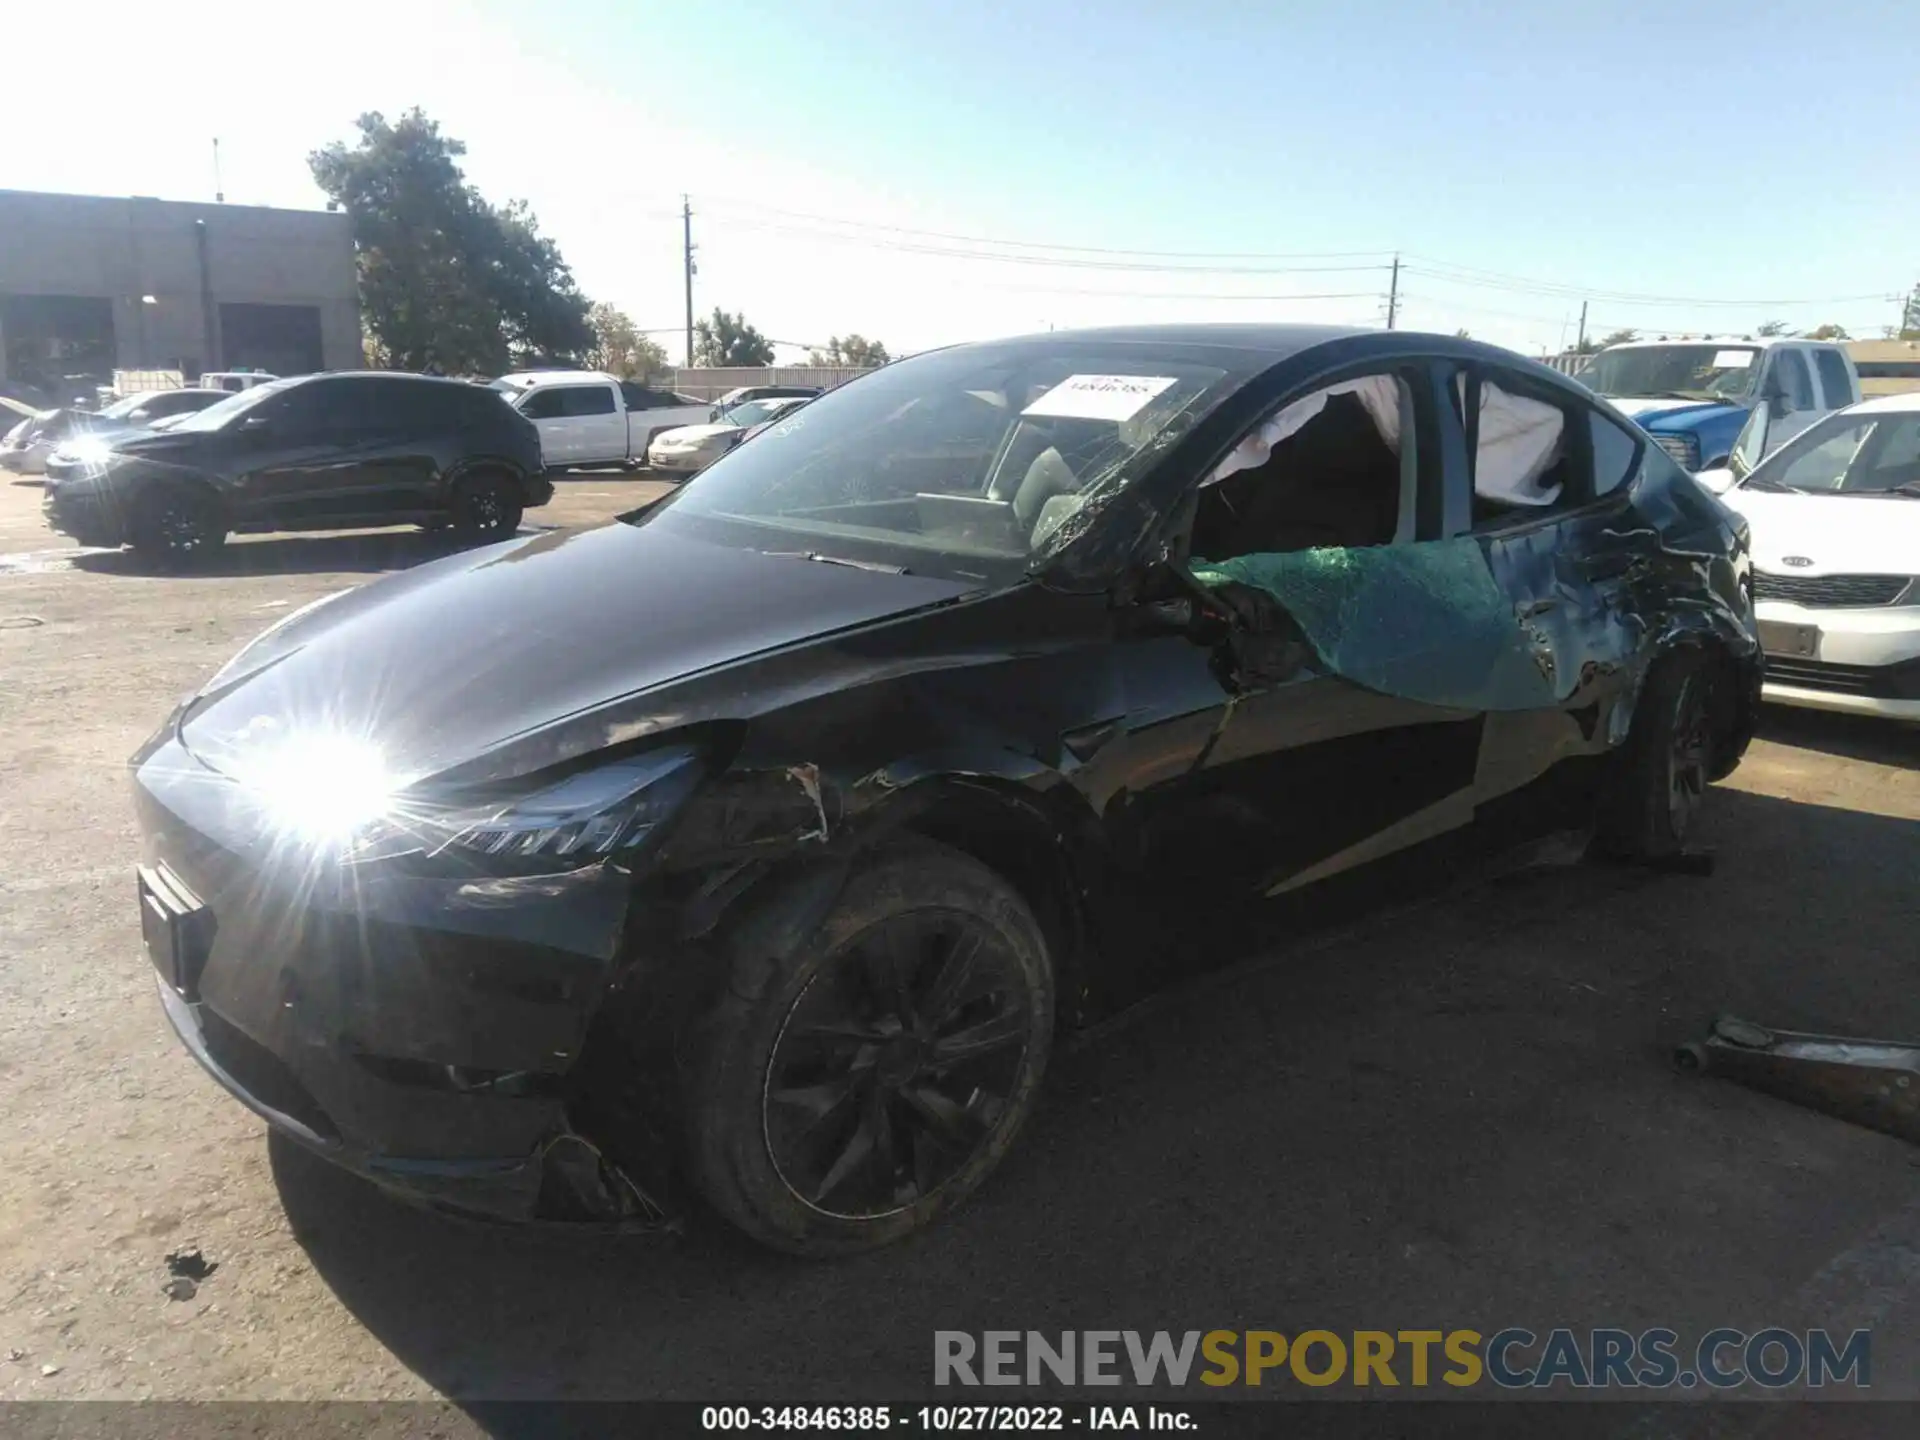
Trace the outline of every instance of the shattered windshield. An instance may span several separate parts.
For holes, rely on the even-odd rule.
[[[1676,398],[1704,401],[1747,399],[1759,370],[1759,347],[1702,343],[1617,348],[1600,353],[1576,378],[1597,393],[1613,398]]]
[[[1240,382],[1226,370],[1151,346],[1062,343],[1056,347],[1027,343],[963,347],[931,353],[878,370],[779,417],[752,445],[735,450],[694,480],[666,507],[673,522],[720,521],[738,541],[766,548],[872,559],[876,547],[899,568],[981,574],[1030,566],[1074,540],[1097,510]]]

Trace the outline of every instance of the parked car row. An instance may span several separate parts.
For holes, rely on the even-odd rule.
[[[206,387],[131,394],[97,411],[64,408],[30,414],[0,439],[0,467],[25,476],[41,474],[57,451],[85,443],[104,446],[112,437],[159,424],[209,407],[226,398],[226,392]]]
[[[506,374],[491,384],[539,429],[546,466],[557,469],[614,464],[651,467],[672,474],[696,473],[738,443],[745,432],[785,407],[817,396],[818,388],[774,385],[737,388],[713,404],[596,371],[531,371]]]
[[[1786,705],[1920,722],[1920,395],[1900,392],[1885,372],[1903,363],[1898,342],[1864,346],[1775,337],[1756,340],[1635,342],[1606,348],[1576,377],[1634,420],[1705,489],[1721,497],[1750,526],[1757,625],[1766,663],[1764,699]],[[1863,371],[1872,366],[1874,384],[1893,393],[1862,402]]]

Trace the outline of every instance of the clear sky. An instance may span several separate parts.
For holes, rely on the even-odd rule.
[[[492,200],[528,199],[591,296],[615,302],[680,356],[680,195],[693,197],[698,307],[738,309],[774,339],[803,345],[855,330],[903,350],[1034,328],[1142,320],[1258,318],[1382,322],[1392,253],[1402,253],[1402,326],[1471,333],[1535,353],[1571,343],[1584,295],[1590,332],[1746,331],[1769,319],[1876,335],[1920,276],[1920,0],[1721,0],[1712,6],[1552,0],[1108,0],[621,3],[605,0],[392,0],[180,9],[98,1],[10,14],[0,44],[9,61],[0,187],[203,199],[213,192],[211,137],[219,136],[228,201],[317,207],[306,152],[350,133],[359,112],[421,106],[469,146],[467,173]]]

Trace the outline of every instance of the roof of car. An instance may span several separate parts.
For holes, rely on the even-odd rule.
[[[453,385],[465,388],[473,388],[470,383],[456,377],[428,375],[415,372],[372,370],[341,370],[316,372],[312,374],[286,378],[295,381],[312,381],[348,378],[422,382],[443,385]]]
[[[1663,339],[1642,339],[1618,343],[1605,347],[1609,350],[1656,347],[1679,344],[1711,345],[1764,348],[1786,343],[1826,346],[1833,348],[1844,348],[1838,342],[1791,335],[1773,336],[1704,335],[1700,336],[1676,336]]]
[[[613,376],[605,372],[574,370],[535,370],[509,373],[498,377],[500,381],[521,388],[558,383],[591,383],[595,382],[616,383]]]
[[[1846,408],[1845,414],[1866,413],[1870,414],[1920,412],[1920,392],[1906,392],[1868,399]]]
[[[1239,323],[1196,323],[1120,326],[1042,332],[1010,338],[1005,343],[1042,345],[1060,342],[1108,342],[1216,347],[1244,349],[1278,359],[1326,342],[1373,332],[1360,327],[1243,322]]]

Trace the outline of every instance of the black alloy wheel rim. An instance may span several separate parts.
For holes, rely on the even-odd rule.
[[[1034,998],[1024,971],[1004,940],[978,917],[959,911],[925,910],[903,913],[872,927],[824,962],[791,1007],[773,1048],[763,1095],[763,1125],[768,1152],[783,1182],[800,1201],[823,1213],[854,1220],[874,1219],[908,1208],[938,1191],[971,1161],[996,1130],[1020,1082],[1032,1032]]]
[[[1710,765],[1711,742],[1706,708],[1701,699],[1699,681],[1690,675],[1683,683],[1676,700],[1668,754],[1668,803],[1670,827],[1675,837],[1684,839],[1704,798]]]
[[[481,530],[492,530],[500,527],[504,517],[504,508],[499,493],[491,487],[483,486],[471,492],[467,499],[468,512],[475,527]]]
[[[156,516],[155,527],[166,549],[173,553],[186,554],[202,548],[205,542],[205,528],[199,514],[193,506],[183,501],[168,501]]]

